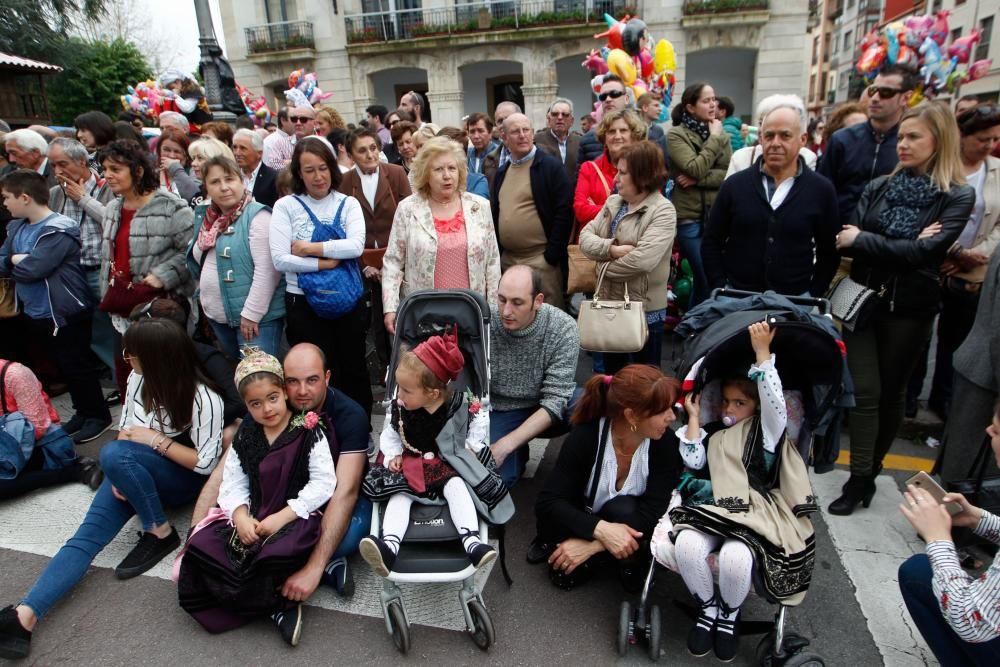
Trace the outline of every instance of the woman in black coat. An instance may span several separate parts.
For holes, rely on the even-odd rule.
[[[849,278],[881,294],[876,313],[851,331],[843,331],[849,367],[855,384],[856,406],[849,412],[851,475],[842,495],[829,506],[832,514],[849,515],[860,502],[868,506],[875,491],[875,481],[903,417],[906,383],[930,334],[941,299],[938,268],[967,223],[975,200],[974,189],[966,185],[959,149],[959,132],[951,111],[937,103],[924,103],[903,114],[897,141],[898,166],[892,174],[873,180],[864,191],[852,220],[837,236],[837,246],[844,255],[854,258]]]
[[[649,555],[648,540],[659,518],[665,513],[671,492],[676,487],[682,468],[677,437],[668,428],[675,418],[672,408],[678,393],[678,383],[650,365],[628,365],[613,376],[597,375],[589,380],[571,421],[574,427],[564,443],[555,466],[537,500],[535,508],[539,533],[528,552],[529,563],[548,560],[551,581],[559,587],[570,588],[591,575],[601,564],[608,564],[607,553],[617,562],[623,585],[630,589],[640,587]]]

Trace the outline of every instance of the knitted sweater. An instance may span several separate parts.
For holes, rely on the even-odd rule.
[[[521,330],[512,332],[504,329],[497,307],[491,304],[490,334],[491,338],[491,386],[490,401],[493,410],[504,411],[542,406],[555,420],[560,420],[574,390],[579,338],[576,322],[561,310],[544,303],[539,310],[533,323]]]

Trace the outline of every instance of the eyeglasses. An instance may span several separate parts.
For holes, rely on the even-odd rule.
[[[549,115],[553,117],[560,118],[567,118],[572,117],[572,114],[565,112],[549,112]]]
[[[867,90],[868,97],[874,97],[877,93],[881,99],[886,100],[891,99],[904,90],[900,89],[883,86],[870,85]]]
[[[303,124],[314,120],[314,118],[308,117],[290,116],[289,119],[293,124],[298,124],[302,123]]]
[[[387,127],[391,128],[400,122],[402,122],[398,119],[397,119],[387,123]]]
[[[601,93],[598,96],[599,101],[603,102],[610,98],[615,99],[619,98],[624,95],[625,95],[625,91],[621,90],[613,90]]]

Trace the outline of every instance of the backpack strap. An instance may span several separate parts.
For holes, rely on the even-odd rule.
[[[344,238],[346,238],[346,231],[341,223],[340,224],[341,213],[346,202],[347,196],[345,195],[341,201],[331,224],[335,225],[336,229],[341,232]],[[297,195],[293,195],[294,199],[303,207],[309,216],[314,226],[318,226],[322,224],[308,205]]]

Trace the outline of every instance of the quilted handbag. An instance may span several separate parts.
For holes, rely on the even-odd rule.
[[[624,301],[603,300],[599,298],[600,291],[609,263],[604,263],[599,272],[597,283],[592,300],[584,300],[579,308],[578,325],[581,348],[587,351],[613,353],[631,353],[640,351],[645,345],[648,337],[648,330],[643,301],[630,301],[627,283],[625,283]]]
[[[364,289],[360,270],[356,259],[344,259],[335,268],[297,274],[298,286],[302,289],[307,301],[318,316],[327,319],[336,319],[353,311],[362,297]],[[312,242],[324,242],[330,240],[342,240],[346,238],[346,233],[341,222],[341,215],[346,197],[341,202],[331,223],[322,223],[300,197],[294,196],[307,212],[313,224]]]
[[[853,280],[849,276],[845,276],[833,285],[827,296],[831,306],[831,313],[842,325],[846,330],[855,331],[864,327],[877,310],[881,299],[887,290],[884,285],[878,292]]]

